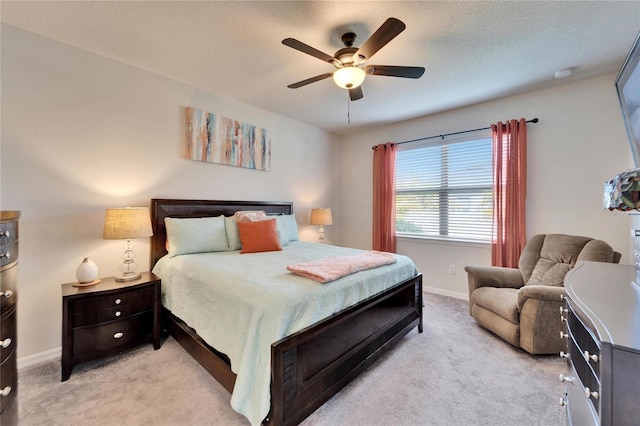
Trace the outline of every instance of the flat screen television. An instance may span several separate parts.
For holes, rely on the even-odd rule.
[[[624,120],[630,143],[636,169],[640,166],[640,33],[639,33],[616,79],[615,84],[623,115]]]

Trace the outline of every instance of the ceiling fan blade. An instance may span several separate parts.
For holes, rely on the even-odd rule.
[[[421,77],[425,73],[425,68],[421,67],[394,66],[378,65],[371,65],[365,67],[365,71],[369,74],[374,75],[388,76],[408,78],[416,79]]]
[[[361,86],[358,86],[357,88],[347,90],[349,91],[350,101],[355,101],[363,98],[363,94]]]
[[[338,62],[334,57],[329,55],[310,46],[295,39],[291,38],[287,38],[282,40],[282,44],[307,54],[315,57],[321,60],[329,63],[334,64],[334,62]]]
[[[405,29],[406,25],[401,21],[393,17],[387,19],[356,52],[354,56],[358,56],[362,61],[370,59],[374,54],[388,43]]]
[[[330,77],[334,74],[332,73],[326,73],[314,77],[291,84],[286,87],[293,89],[294,89],[316,82]]]

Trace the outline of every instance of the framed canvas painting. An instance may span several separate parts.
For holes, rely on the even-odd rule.
[[[615,84],[623,115],[626,128],[631,146],[635,167],[640,167],[640,64],[640,33],[639,33],[616,79]]]

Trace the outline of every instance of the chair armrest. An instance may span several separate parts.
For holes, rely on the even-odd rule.
[[[538,285],[529,285],[521,288],[518,292],[518,308],[520,311],[528,299],[535,299],[543,301],[556,302],[563,302],[562,296],[566,296],[565,287]]]
[[[470,315],[474,302],[473,297],[473,293],[477,288],[484,287],[515,288],[521,288],[524,284],[523,278],[518,268],[511,268],[488,266],[466,266],[465,269],[468,275],[469,299],[469,311]]]
[[[498,267],[490,266],[466,266],[465,269],[468,275],[469,283],[469,292],[471,293],[476,289],[482,287],[516,288],[517,289],[521,288],[524,284],[523,278],[519,269],[515,268]]]

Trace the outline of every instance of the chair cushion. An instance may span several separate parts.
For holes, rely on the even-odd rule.
[[[519,314],[517,304],[517,299],[518,289],[508,288],[480,287],[473,292],[473,299],[476,304],[498,315],[514,324],[519,324]]]
[[[541,285],[562,286],[565,275],[576,263],[581,252],[585,246],[592,238],[559,234],[547,234],[544,238],[540,251],[540,255],[530,276],[525,285]]]

